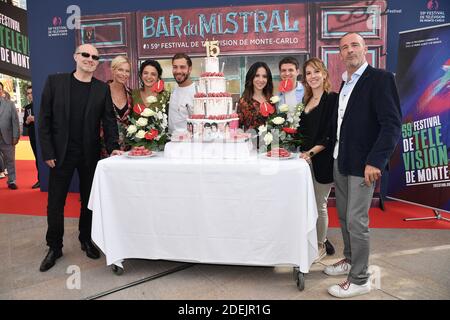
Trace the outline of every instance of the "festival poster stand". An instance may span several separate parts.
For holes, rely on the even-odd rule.
[[[450,23],[431,27],[400,32],[397,77],[403,119],[401,139],[395,151],[390,164],[390,179],[388,189],[389,198],[433,209],[435,216],[431,217],[404,219],[405,221],[434,219],[450,221],[450,219],[443,217],[440,212],[450,212],[450,170],[449,166],[450,126],[450,53],[448,49],[450,45]]]

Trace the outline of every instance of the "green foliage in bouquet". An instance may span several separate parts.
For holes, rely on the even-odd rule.
[[[143,103],[134,103],[133,110],[129,118],[129,126],[127,127],[126,138],[126,143],[134,147],[143,146],[147,149],[155,151],[163,151],[166,143],[170,141],[170,137],[168,131],[168,105],[170,97],[170,92],[163,90],[155,96],[149,96],[147,99],[147,106]],[[134,96],[140,94],[137,90],[133,96],[133,101],[141,101],[140,96]]]
[[[293,111],[289,111],[289,106],[285,104],[279,106],[277,111],[267,115],[266,124],[259,127],[258,132],[263,142],[267,149],[269,151],[273,148],[278,148],[278,147],[287,149],[291,151],[295,151],[302,141],[301,137],[297,130],[300,121],[300,117],[305,108],[305,106],[301,103],[296,105]],[[276,97],[272,97],[271,102],[277,101]]]

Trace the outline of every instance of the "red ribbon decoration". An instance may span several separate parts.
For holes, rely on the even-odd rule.
[[[283,127],[285,128],[282,128],[283,131],[289,134],[296,134],[297,132],[297,130],[293,128]]]
[[[260,112],[264,117],[268,117],[269,115],[274,113],[275,111],[275,109],[273,105],[267,102],[264,102],[260,104]]]
[[[164,81],[162,80],[157,81],[151,88],[151,91],[154,92],[159,93],[163,91],[164,89]]]
[[[152,140],[157,137],[158,133],[159,133],[158,130],[154,129],[152,129],[151,132],[147,132],[145,135],[145,139],[148,140]]]
[[[140,115],[144,110],[146,107],[145,105],[141,104],[137,104],[133,107],[133,111],[137,114]]]
[[[279,86],[278,88],[279,92],[288,92],[292,90],[294,86],[292,79],[286,79],[288,80],[284,80],[280,81]]]

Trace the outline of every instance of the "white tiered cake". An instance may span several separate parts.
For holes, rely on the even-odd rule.
[[[216,57],[205,57],[205,71],[201,75],[198,86],[198,90],[194,98],[193,114],[189,117],[187,125],[188,132],[192,135],[194,141],[202,141],[206,142],[218,140],[229,140],[231,131],[237,128],[239,120],[238,115],[234,112],[231,94],[226,91],[226,81],[223,72],[219,72],[219,59]]]
[[[249,135],[238,130],[239,118],[233,107],[232,97],[230,93],[226,92],[226,81],[223,72],[219,72],[219,59],[214,56],[207,56],[204,61],[205,71],[201,74],[194,100],[193,112],[187,119],[187,132],[174,132],[172,136],[172,142],[166,144],[165,151],[165,156],[169,158],[232,158],[237,159],[248,158],[252,149],[252,145]]]

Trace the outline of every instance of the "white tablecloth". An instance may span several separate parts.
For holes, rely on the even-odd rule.
[[[88,207],[93,210],[92,239],[106,255],[107,264],[118,264],[126,258],[158,259],[207,263],[269,266],[280,265],[290,265],[299,266],[301,272],[307,273],[318,254],[316,228],[317,212],[310,169],[304,160],[267,160],[255,157],[247,160],[184,160],[167,159],[161,154],[155,157],[143,159],[130,159],[124,156],[117,156],[100,161],[96,170]]]

